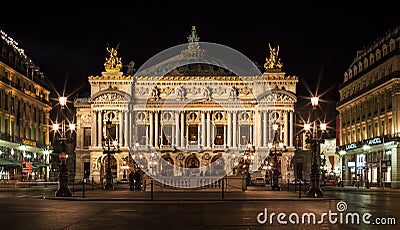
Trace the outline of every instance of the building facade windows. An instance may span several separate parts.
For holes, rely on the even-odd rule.
[[[376,138],[382,138],[382,143],[372,146],[368,153],[359,148],[348,150],[345,156],[345,160],[349,162],[355,162],[355,168],[348,167],[346,176],[349,183],[353,178],[353,173],[365,180],[368,179],[372,186],[390,186],[394,188],[400,188],[399,175],[400,168],[396,162],[392,164],[392,160],[397,162],[397,157],[389,156],[382,153],[386,151],[398,153],[397,147],[398,139],[394,134],[399,133],[399,117],[396,106],[399,99],[398,93],[399,89],[398,84],[399,75],[400,71],[399,66],[392,65],[400,60],[399,49],[399,28],[396,28],[378,42],[373,44],[364,50],[359,52],[353,63],[357,63],[365,57],[369,57],[369,63],[364,59],[363,72],[358,64],[358,73],[353,73],[354,82],[360,82],[365,81],[365,91],[361,94],[359,93],[351,94],[347,97],[340,97],[340,101],[337,105],[337,109],[341,117],[344,121],[340,123],[341,134],[351,137],[340,137],[340,148],[344,148],[347,145],[354,143],[362,144]],[[339,90],[339,95],[346,95],[354,86],[345,77],[343,84]],[[347,123],[346,111],[352,111],[352,107],[362,105],[363,109],[359,110],[359,114],[355,115],[355,110],[351,115],[351,120]],[[349,133],[348,130],[354,127],[362,127],[362,135],[359,135],[359,131]],[[382,161],[386,166],[382,172]],[[348,68],[354,70],[355,65]],[[363,86],[359,89],[362,90]]]

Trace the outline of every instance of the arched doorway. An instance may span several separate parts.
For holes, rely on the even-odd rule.
[[[164,176],[173,176],[174,174],[174,163],[173,159],[169,156],[164,156],[162,157],[161,168],[162,166],[161,175]]]
[[[200,174],[200,169],[199,171],[200,163],[200,162],[198,158],[194,156],[191,156],[187,158],[185,164],[185,168],[187,168],[186,173],[187,176],[199,176]]]
[[[111,167],[111,171],[113,180],[117,178],[117,162],[116,158],[112,155],[111,156],[110,162]],[[100,177],[105,179],[106,169],[107,171],[108,165],[108,156],[105,156],[103,159],[103,163],[101,167],[101,173]]]
[[[211,176],[220,176],[225,174],[224,165],[225,164],[224,161],[221,157],[221,155],[215,155],[211,160]]]

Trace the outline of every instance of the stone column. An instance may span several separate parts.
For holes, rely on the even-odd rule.
[[[185,141],[185,113],[186,112],[182,111],[180,113],[181,122],[180,131],[180,135],[181,139],[180,144],[181,147],[185,147],[186,146]]]
[[[288,139],[290,138],[288,134],[289,134],[288,116],[288,111],[286,111],[283,113],[284,117],[283,115],[284,121],[284,135],[283,139],[284,138],[283,142],[285,146],[288,146]]]
[[[155,145],[154,145],[157,149],[159,146],[159,139],[160,141],[159,134],[159,115],[158,111],[155,111],[155,122],[154,126],[155,130],[154,137],[155,135],[154,139],[155,137]]]
[[[265,147],[269,146],[268,145],[268,130],[267,132],[268,124],[267,115],[267,111],[263,111],[263,142],[262,146]]]
[[[97,137],[97,132],[98,134],[97,128],[97,124],[96,124],[98,117],[97,111],[93,110],[91,113],[91,122],[92,126],[91,131],[91,145],[94,146],[98,146],[97,141],[98,140]]]
[[[289,146],[293,146],[294,133],[293,132],[295,125],[293,122],[294,122],[293,117],[293,111],[290,111],[289,115],[290,117],[290,125],[289,129],[290,127],[289,140]]]
[[[206,124],[205,115],[205,111],[201,111],[201,134],[198,139],[201,140],[201,145],[204,147],[202,148],[206,147],[207,143],[206,142],[207,135],[208,136],[206,132]]]
[[[118,139],[118,143],[123,146],[123,129],[124,131],[123,125],[124,127],[123,122],[124,124],[123,120],[123,116],[122,111],[118,111],[119,124],[118,127],[118,132],[117,132],[119,137],[117,137]]]
[[[104,111],[100,110],[98,111],[97,112],[97,123],[98,121],[97,128],[97,146],[101,146],[101,141],[103,137],[103,112]]]
[[[225,124],[224,126],[224,141],[223,139],[224,143],[223,141],[224,145],[224,149],[227,145],[227,128]]]
[[[182,132],[182,131],[179,127],[179,118],[180,114],[179,112],[175,112],[175,143],[177,147],[180,146],[180,132]]]
[[[210,147],[211,145],[211,134],[215,139],[215,134],[212,133],[211,126],[211,112],[209,111],[207,111],[206,115],[207,115],[206,119],[207,127],[206,135],[207,139],[207,147]]]
[[[150,138],[149,144],[150,146],[154,146],[154,122],[153,111],[150,111],[149,114],[149,140]]]
[[[128,111],[124,111],[123,114],[124,119],[123,124],[124,129],[123,136],[124,136],[123,141],[123,146],[128,146],[129,140],[128,141],[129,137],[129,131],[128,127],[130,127],[129,124],[129,122]]]
[[[228,147],[232,147],[232,113],[231,111],[227,111],[227,145]]]
[[[233,137],[233,147],[235,147],[236,149],[237,145],[237,114],[235,110],[233,113],[233,131],[232,129],[233,135],[232,135]]]
[[[200,141],[200,135],[201,137],[200,133],[201,135],[200,126],[201,126],[199,123],[198,127],[197,131],[198,131],[197,137],[198,136],[197,140],[197,144],[200,149],[201,142]]]

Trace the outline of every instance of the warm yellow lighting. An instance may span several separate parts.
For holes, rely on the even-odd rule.
[[[320,125],[320,129],[323,131],[325,131],[327,128],[327,124],[325,123],[321,123]]]
[[[268,143],[268,148],[272,148],[273,144],[274,143]]]
[[[304,125],[304,129],[305,131],[309,131],[311,128],[311,124],[309,123],[305,123]]]
[[[273,130],[276,131],[278,130],[278,124],[274,123],[273,126]]]
[[[313,107],[314,105],[314,107],[318,105],[319,97],[315,97],[317,96],[311,98],[311,103]]]
[[[366,151],[370,150],[371,147],[368,145],[364,145],[363,148],[364,151]]]
[[[76,127],[76,124],[71,124],[73,123],[69,124],[69,128],[71,131],[75,131]]]
[[[55,123],[52,125],[53,132],[54,131],[58,131],[59,127],[59,124]]]
[[[112,142],[114,146],[117,146],[118,144],[119,143],[115,140]]]
[[[338,152],[340,153],[339,154],[342,156],[346,154],[346,151],[342,150]]]
[[[59,97],[59,102],[61,106],[65,106],[67,102],[67,97],[61,96],[63,97]]]
[[[281,142],[279,142],[279,147],[282,148],[283,148],[284,144]]]

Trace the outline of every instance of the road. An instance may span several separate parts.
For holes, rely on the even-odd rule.
[[[287,200],[219,200],[209,201],[205,200],[197,201],[162,201],[158,200],[146,201],[134,200],[120,201],[114,200],[110,201],[104,200],[81,201],[61,200],[38,198],[43,195],[48,197],[55,192],[52,188],[41,190],[34,190],[4,191],[0,192],[0,217],[1,229],[121,229],[396,229],[396,225],[382,225],[359,223],[341,223],[338,218],[336,224],[330,222],[326,215],[322,224],[307,224],[307,217],[302,224],[301,216],[305,213],[313,213],[316,217],[316,223],[320,220],[321,213],[337,213],[340,217],[340,212],[337,211],[337,202],[342,201],[346,202],[348,212],[357,212],[361,214],[369,212],[372,216],[371,220],[375,217],[392,217],[400,221],[400,209],[397,205],[400,198],[400,193],[358,193],[326,191],[325,195],[341,200],[330,199],[318,200],[307,199]],[[286,224],[279,223],[278,216],[285,212],[286,217],[280,219],[286,222]],[[298,225],[296,221],[296,215],[300,217]]]

